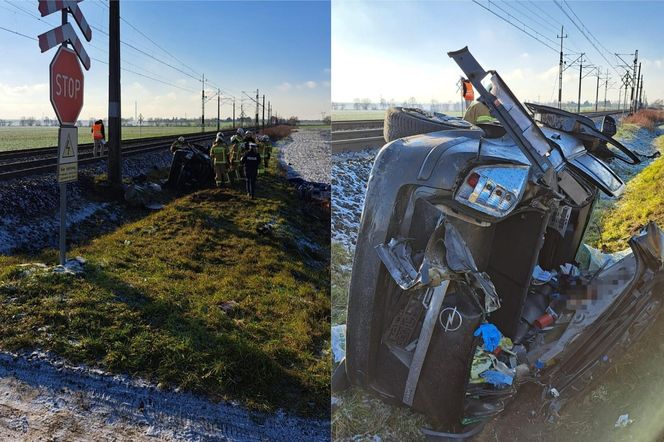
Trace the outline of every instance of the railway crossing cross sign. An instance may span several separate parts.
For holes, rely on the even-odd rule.
[[[78,164],[78,150],[77,146],[78,136],[78,127],[60,127],[58,134],[59,141],[58,146],[58,174],[57,172],[58,183],[65,183],[72,182],[77,180]]]
[[[70,126],[75,126],[79,115],[83,106],[84,84],[84,76],[75,52],[67,47],[61,46],[55,55],[50,65],[50,99],[58,119],[61,125]]]

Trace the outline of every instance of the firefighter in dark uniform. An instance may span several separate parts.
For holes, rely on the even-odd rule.
[[[240,161],[243,166],[246,179],[246,185],[247,195],[253,199],[255,195],[255,189],[259,166],[261,163],[261,159],[260,155],[257,151],[257,145],[254,143],[249,143],[249,150],[244,153]]]

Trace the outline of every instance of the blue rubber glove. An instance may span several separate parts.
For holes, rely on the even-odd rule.
[[[484,349],[489,352],[493,352],[499,344],[502,337],[500,332],[495,325],[489,323],[485,323],[480,325],[478,329],[474,332],[474,336],[482,336],[483,341],[484,345]]]
[[[512,385],[513,381],[512,377],[508,375],[495,370],[486,370],[479,375],[489,383],[497,386],[506,385]]]

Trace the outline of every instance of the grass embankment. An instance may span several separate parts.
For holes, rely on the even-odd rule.
[[[207,395],[213,399],[237,399],[255,409],[268,410],[282,408],[302,414],[324,416],[329,411],[329,332],[330,328],[329,217],[299,200],[294,192],[275,171],[259,178],[257,198],[251,201],[240,189],[203,190],[170,202],[164,209],[73,249],[68,255],[85,257],[88,261],[82,276],[55,275],[49,272],[28,273],[18,264],[31,261],[56,262],[56,251],[50,250],[37,257],[0,257],[0,348],[7,350],[40,348],[54,352],[74,363],[84,363],[114,372],[141,376],[158,383]],[[272,225],[269,233],[259,233],[268,222]]]
[[[654,160],[637,175],[627,183],[625,194],[617,201],[601,201],[589,228],[586,241],[597,247],[612,252],[626,248],[628,239],[636,233],[649,221],[654,221],[664,227],[664,194],[661,190],[661,186],[664,181],[664,158],[660,157]],[[639,129],[653,130],[664,121],[664,111],[648,110],[642,110],[631,116],[626,117],[623,121],[617,136],[628,141],[634,138]],[[659,152],[664,153],[664,136],[660,136],[652,142]]]
[[[607,210],[602,212],[598,220],[598,231],[596,235],[595,245],[612,252],[626,248],[628,239],[650,221],[654,221],[664,228],[664,193],[661,188],[664,181],[664,158],[659,157],[650,164],[631,180],[627,184],[625,193],[617,203],[610,206]],[[664,154],[664,136],[659,136],[654,142],[658,150]]]

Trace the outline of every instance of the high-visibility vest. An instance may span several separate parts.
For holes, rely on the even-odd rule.
[[[470,81],[468,80],[463,80],[463,98],[470,101],[474,100],[474,92],[473,87]]]
[[[214,164],[227,164],[227,158],[226,147],[222,144],[218,145],[214,145],[211,149],[211,155],[213,159]]]
[[[102,129],[102,125],[99,123],[95,123],[93,126],[93,139],[95,140],[99,140],[103,139]]]

